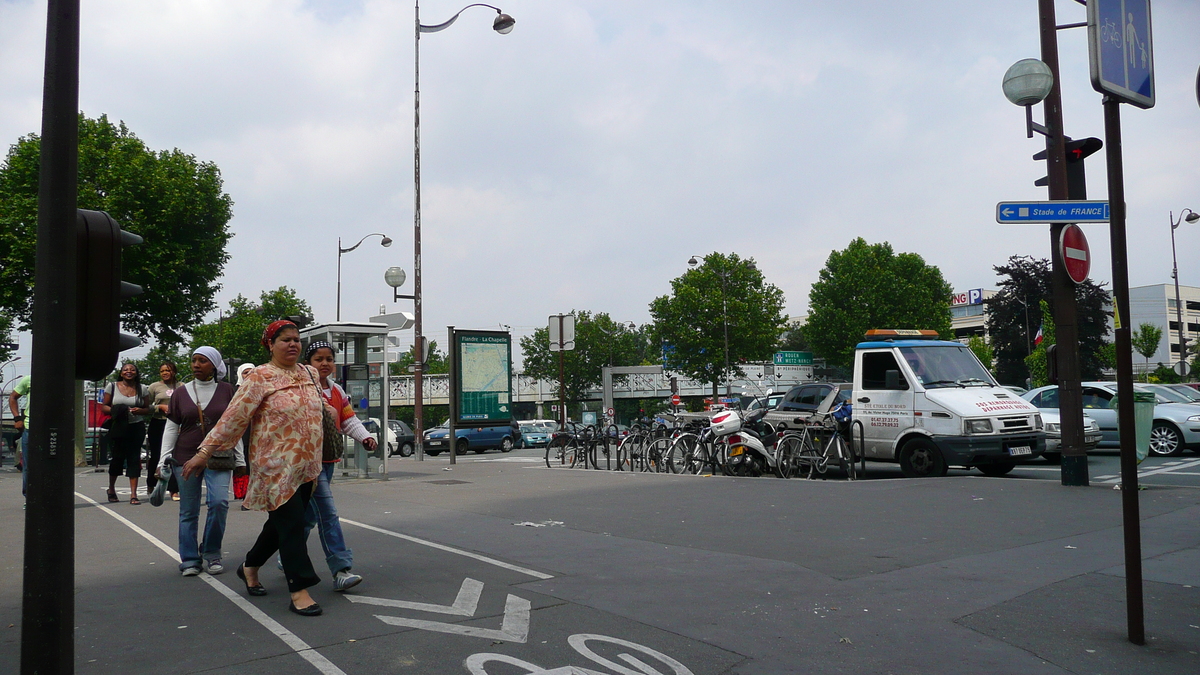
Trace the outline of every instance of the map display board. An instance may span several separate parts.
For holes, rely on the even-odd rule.
[[[454,338],[457,362],[454,393],[457,413],[455,425],[471,426],[508,424],[512,419],[512,377],[511,336],[508,332],[488,331],[454,331]]]

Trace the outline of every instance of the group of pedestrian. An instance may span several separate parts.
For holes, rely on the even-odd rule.
[[[115,501],[115,481],[124,468],[131,481],[131,504],[137,504],[137,471],[124,454],[146,434],[145,417],[151,417],[150,434],[161,434],[160,454],[155,459],[154,481],[175,481],[179,500],[179,572],[184,576],[223,573],[222,546],[226,525],[230,487],[235,473],[249,474],[242,508],[267,512],[267,519],[255,542],[235,571],[251,596],[267,595],[259,570],[277,554],[288,584],[291,611],[309,617],[323,613],[307,590],[320,582],[307,551],[307,535],[315,526],[337,591],[344,591],[363,581],[353,570],[353,552],[346,546],[330,488],[335,462],[322,459],[326,415],[337,428],[373,450],[377,444],[355,416],[345,392],[331,379],[335,349],[327,342],[313,342],[301,359],[301,342],[297,325],[282,319],[266,328],[261,341],[271,358],[265,364],[239,371],[239,387],[223,382],[226,366],[216,348],[199,346],[191,356],[192,380],[178,384],[172,364],[160,367],[161,387],[142,387],[135,365],[123,365],[117,382],[105,391],[104,406],[116,417],[128,418],[116,444],[110,471],[109,501]],[[203,490],[207,514],[202,529],[198,520]],[[161,432],[152,417],[161,412]]]

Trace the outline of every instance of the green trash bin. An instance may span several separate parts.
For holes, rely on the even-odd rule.
[[[1156,398],[1152,392],[1138,392],[1134,391],[1134,408],[1136,455],[1139,465],[1148,456],[1150,444]],[[1118,396],[1114,396],[1109,404],[1109,408],[1118,409]]]

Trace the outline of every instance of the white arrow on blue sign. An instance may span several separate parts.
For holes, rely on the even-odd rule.
[[[996,221],[1001,224],[1084,223],[1107,223],[1110,219],[1109,201],[1031,201],[1029,202],[1001,202],[996,205]]]

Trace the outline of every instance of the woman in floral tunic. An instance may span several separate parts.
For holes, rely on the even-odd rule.
[[[232,449],[251,422],[250,486],[243,504],[248,508],[269,513],[258,539],[237,571],[252,596],[268,593],[258,580],[259,569],[278,550],[291,594],[290,611],[307,616],[319,615],[322,610],[305,589],[320,583],[306,548],[304,514],[313,492],[315,479],[321,471],[322,449],[322,399],[315,385],[315,370],[297,363],[302,349],[297,327],[291,321],[275,321],[265,330],[262,342],[271,354],[271,361],[249,372],[219,422],[208,434],[196,456],[183,467],[184,476],[202,472],[211,452]]]

